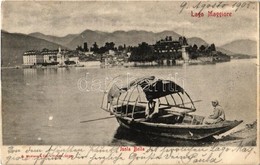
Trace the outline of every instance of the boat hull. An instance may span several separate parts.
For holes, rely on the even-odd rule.
[[[152,135],[165,137],[172,138],[184,139],[193,140],[198,140],[207,138],[212,136],[221,134],[235,127],[241,123],[243,122],[241,121],[225,121],[221,123],[209,125],[183,125],[167,124],[157,123],[143,122],[139,122],[131,121],[117,116],[117,120],[121,126],[139,132]]]

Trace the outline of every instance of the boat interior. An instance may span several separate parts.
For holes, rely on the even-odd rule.
[[[125,88],[121,88],[117,85],[113,84],[112,83],[108,91],[104,93],[103,99],[101,107],[104,110],[109,112],[114,115],[123,117],[126,119],[137,121],[142,121],[155,123],[174,124],[196,125],[200,125],[203,123],[204,117],[196,115],[193,115],[190,113],[196,111],[196,109],[193,102],[188,94],[178,86],[178,90],[174,90],[170,91],[165,85],[164,87],[162,83],[163,88],[164,89],[159,88],[157,89],[153,87],[156,86],[156,83],[147,83],[145,78],[144,81],[139,81],[133,85],[129,87]],[[154,107],[149,109],[148,106],[152,102],[154,103]],[[156,90],[161,89],[160,93]],[[142,85],[143,82],[146,86]],[[167,80],[166,84],[169,83]],[[163,83],[161,81],[158,82]]]
[[[150,118],[147,118],[146,110],[147,106],[144,102],[144,104],[137,103],[139,104],[133,104],[130,103],[121,105],[123,104],[117,106],[113,106],[113,113],[120,116],[138,121],[143,121],[157,123],[173,124],[194,125],[202,125],[203,123],[204,117],[202,116],[188,114],[185,108],[186,107],[180,107],[162,104],[159,107],[159,112],[154,115]]]

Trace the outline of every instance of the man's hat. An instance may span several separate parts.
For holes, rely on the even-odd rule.
[[[213,100],[212,103],[214,103],[218,105],[219,104],[218,100]]]

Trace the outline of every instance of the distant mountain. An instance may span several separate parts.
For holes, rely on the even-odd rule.
[[[79,45],[83,45],[84,42],[86,42],[90,45],[88,46],[91,47],[95,41],[99,46],[103,46],[106,42],[114,42],[117,46],[120,45],[127,44],[125,45],[135,46],[142,42],[146,42],[149,44],[153,44],[157,41],[161,39],[163,39],[167,36],[172,36],[173,39],[178,39],[180,35],[172,31],[165,31],[157,33],[150,32],[146,31],[139,31],[135,30],[129,31],[116,31],[111,33],[105,32],[95,31],[89,30],[85,30],[80,34],[72,40],[72,41],[65,45],[69,48],[74,49]]]
[[[42,33],[37,32],[35,33],[31,33],[28,35],[36,38],[37,38],[46,40],[52,42],[62,45],[66,45],[67,44],[77,36],[79,35],[77,34],[69,34],[63,37],[59,37],[55,36],[42,34]]]
[[[181,35],[180,35],[177,33],[173,31],[162,31],[164,32],[155,33],[156,37],[156,41],[155,41],[151,43],[153,44],[157,41],[161,39],[165,39],[166,36],[171,36],[173,40],[178,40]]]
[[[44,48],[53,49],[57,49],[61,45],[54,43],[45,40],[22,34],[14,33],[9,33],[5,31],[1,30],[1,58],[2,66],[10,66],[21,65],[22,63],[22,56],[25,51],[35,49],[40,50]]]
[[[88,29],[79,34],[70,34],[66,36],[62,37],[47,35],[40,33],[34,33],[28,34],[31,36],[42,39],[59,44],[64,45],[70,49],[74,49],[79,45],[83,46],[83,42],[87,42],[89,47],[91,47],[95,41],[99,46],[103,46],[106,42],[113,42],[117,45],[115,46],[126,44],[126,45],[135,46],[142,42],[146,42],[149,44],[154,44],[155,42],[165,38],[167,36],[172,36],[173,40],[178,40],[178,39],[181,35],[173,31],[164,31],[156,33],[148,31],[141,30],[121,31],[116,31],[111,33],[107,32],[96,31],[88,30]],[[208,45],[208,43],[204,40],[200,38],[196,37],[191,37],[193,38],[188,38],[188,42],[191,46],[195,44],[199,46],[204,45]]]
[[[223,48],[219,47],[216,47],[216,50],[221,52],[230,56],[233,55],[235,55],[235,53],[227,50]]]
[[[135,30],[127,31],[116,31],[111,33],[98,31],[86,30],[79,34],[70,34],[63,37],[59,37],[55,36],[47,35],[40,33],[32,33],[28,35],[23,34],[11,33],[1,30],[2,36],[1,38],[2,42],[2,66],[11,66],[18,65],[22,64],[22,55],[24,51],[35,49],[40,50],[44,48],[53,49],[57,49],[61,44],[63,48],[64,47],[71,49],[75,49],[79,45],[83,45],[84,41],[88,43],[88,47],[91,47],[95,41],[101,47],[107,42],[114,42],[116,46],[126,44],[126,45],[135,46],[142,42],[146,42],[149,44],[154,44],[158,41],[165,38],[167,36],[172,36],[172,40],[177,40],[181,35],[173,31],[165,31],[156,33],[148,31],[139,31]],[[217,50],[222,52],[228,55],[247,55],[256,56],[257,42],[250,40],[237,40],[230,43],[224,45],[220,47],[216,47]],[[207,45],[211,44],[200,38],[196,37],[187,38],[188,44],[192,45],[196,44],[198,47],[202,45]]]
[[[193,46],[195,44],[199,47],[202,45],[207,46],[205,45],[209,45],[206,41],[200,38],[196,37],[191,37],[193,38],[188,38],[187,43],[188,41],[188,44]]]
[[[242,39],[244,40],[237,40],[224,45],[219,48],[222,48],[229,51],[234,52],[234,54],[238,54],[242,55],[240,54],[255,56],[257,55],[257,42],[252,40],[246,39]]]

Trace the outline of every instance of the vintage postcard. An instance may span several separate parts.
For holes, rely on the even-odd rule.
[[[259,17],[259,2],[255,1],[1,1],[1,110],[2,128],[1,164],[36,164],[118,164],[122,165],[141,164],[259,164]]]

